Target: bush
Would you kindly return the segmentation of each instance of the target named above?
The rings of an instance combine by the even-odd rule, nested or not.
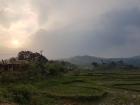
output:
[[[60,64],[57,64],[53,63],[55,64],[51,63],[53,64],[48,64],[47,67],[47,69],[50,75],[60,75],[65,72],[65,70],[64,66]]]
[[[47,69],[44,64],[41,65],[37,63],[31,63],[29,67],[29,68],[25,74],[26,74],[26,79],[29,80],[38,80],[43,79],[47,77],[48,73]]]
[[[11,101],[16,102],[14,103],[19,103],[21,105],[26,105],[30,104],[31,100],[35,90],[31,85],[28,85],[24,86],[26,85],[22,85],[14,87],[8,89],[9,93],[9,96],[7,97],[11,97]]]

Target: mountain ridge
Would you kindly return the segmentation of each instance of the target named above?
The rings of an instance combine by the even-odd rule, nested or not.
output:
[[[80,65],[84,66],[91,65],[92,62],[103,63],[101,62],[108,63],[113,61],[116,62],[122,60],[125,64],[137,66],[140,66],[140,56],[127,57],[123,58],[109,58],[99,57],[87,55],[82,55],[84,56],[76,56],[68,58],[63,59],[61,60],[66,61],[76,65]]]

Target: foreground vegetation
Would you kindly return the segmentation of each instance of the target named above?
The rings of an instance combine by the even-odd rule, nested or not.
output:
[[[55,61],[50,61],[46,63],[43,63],[30,61],[25,67],[25,65],[21,68],[17,70],[0,70],[0,105],[140,105],[140,72],[138,68],[135,70],[133,69],[125,70],[117,68],[115,70],[112,68],[104,71],[102,66],[102,70],[97,69],[93,70],[85,70],[79,69],[73,65],[70,64],[65,62]]]
[[[15,105],[103,105],[131,105],[129,104],[135,105],[139,105],[140,103],[140,73],[122,73],[124,74],[118,73],[85,73],[85,72],[78,75],[74,73],[69,73],[64,75],[59,76],[47,77],[46,79],[42,79],[34,81],[25,81],[6,83],[1,83],[0,86],[0,102],[3,103],[15,103]]]

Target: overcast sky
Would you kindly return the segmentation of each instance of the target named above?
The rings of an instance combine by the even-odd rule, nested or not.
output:
[[[0,59],[7,58],[12,56],[16,56],[17,52],[24,50],[38,51],[43,50],[45,55],[51,59],[64,58],[79,55],[90,55],[104,57],[127,57],[131,56],[140,55],[140,0],[0,0]]]

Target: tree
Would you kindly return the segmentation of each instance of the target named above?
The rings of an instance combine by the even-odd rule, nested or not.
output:
[[[98,67],[98,63],[97,62],[93,62],[92,64],[94,67]]]
[[[30,51],[22,51],[18,53],[18,60],[25,60],[30,61],[43,63],[47,63],[48,61],[48,59],[44,56],[41,54],[36,52],[34,53]]]
[[[66,70],[64,66],[62,64],[58,63],[54,62],[56,63],[51,63],[47,65],[47,68],[50,75],[59,75],[66,72],[64,71]]]
[[[46,70],[46,67],[45,66],[48,61],[48,59],[44,56],[43,56],[41,52],[41,54],[36,52],[34,53],[30,51],[22,51],[18,53],[18,60],[25,60],[31,62],[33,63],[31,64],[35,65],[35,68],[39,71],[41,71],[39,72],[43,75],[47,75],[48,74]]]
[[[119,63],[117,64],[121,65],[125,65],[124,61],[122,60],[121,60],[117,62]]]
[[[13,57],[9,59],[10,64],[11,63],[15,63],[17,61],[15,57]]]
[[[18,60],[32,60],[32,54],[34,54],[30,51],[22,51],[18,53]]]
[[[112,63],[111,61],[109,65],[114,67],[115,66],[117,65],[116,62],[112,61]]]

